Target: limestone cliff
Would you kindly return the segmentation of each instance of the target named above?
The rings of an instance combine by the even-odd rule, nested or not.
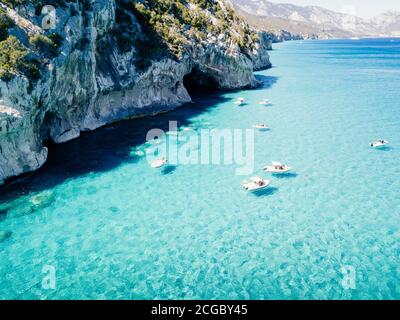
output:
[[[34,7],[33,2],[20,0],[18,5],[12,7],[12,1],[5,1],[0,4],[14,24],[8,31],[9,37],[14,36],[28,50],[26,56],[36,63],[39,59],[40,76],[35,79],[16,69],[0,70],[5,75],[0,82],[0,182],[9,177],[38,169],[46,160],[48,151],[42,142],[49,140],[60,143],[79,137],[80,132],[95,129],[114,121],[171,110],[191,101],[183,80],[186,75],[197,74],[190,78],[200,86],[205,79],[219,89],[234,89],[257,86],[252,70],[270,67],[269,56],[270,42],[266,36],[250,29],[243,21],[238,21],[225,1],[167,1],[124,1],[106,0],[66,1],[50,1],[56,10],[51,18],[56,17],[50,29],[44,27],[49,10],[38,11],[39,0]],[[46,42],[42,36],[56,35],[60,39],[56,54],[51,56],[36,52],[34,44]],[[160,17],[166,22],[158,25],[154,17]],[[208,27],[203,29],[200,19],[205,20]],[[166,4],[171,5],[166,12],[161,11]],[[13,60],[2,51],[3,59]],[[187,23],[188,19],[197,19],[192,25]],[[187,17],[186,8],[190,9],[189,13],[197,15]],[[228,26],[230,21],[235,27]]]

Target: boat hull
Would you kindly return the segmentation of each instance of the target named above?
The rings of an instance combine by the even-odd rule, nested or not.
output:
[[[270,167],[267,167],[263,169],[266,170],[264,171],[274,174],[285,174],[290,172],[291,170],[291,168],[289,168],[282,170],[278,170],[274,168]]]

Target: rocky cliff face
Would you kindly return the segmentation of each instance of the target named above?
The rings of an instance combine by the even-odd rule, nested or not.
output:
[[[140,63],[146,53],[139,45],[146,26],[139,22],[134,12],[127,10],[127,1],[103,0],[92,0],[80,2],[66,2],[56,10],[57,22],[53,31],[62,36],[62,42],[58,56],[46,60],[42,65],[40,80],[34,81],[21,74],[15,74],[12,79],[0,80],[0,182],[11,176],[38,169],[46,160],[48,151],[42,142],[49,140],[60,143],[79,137],[81,131],[92,130],[112,122],[133,117],[159,113],[173,109],[191,101],[183,82],[184,76],[197,73],[220,89],[234,89],[258,86],[252,70],[270,67],[268,52],[270,41],[262,34],[257,38],[255,46],[246,53],[233,39],[222,34],[208,33],[204,39],[191,39],[179,59],[168,55],[152,60],[144,68]],[[28,34],[49,32],[41,28],[42,16],[35,15],[35,8],[28,3],[13,9],[7,8],[8,15],[16,22],[16,26],[8,31],[25,44]],[[138,41],[121,41],[121,31],[133,37]],[[217,1],[223,7],[226,3]],[[192,5],[188,0],[184,5]]]

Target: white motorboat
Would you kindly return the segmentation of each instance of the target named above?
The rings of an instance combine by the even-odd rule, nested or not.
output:
[[[257,124],[253,126],[253,128],[258,130],[261,131],[265,131],[270,130],[269,126],[268,126],[264,124]]]
[[[137,151],[133,151],[129,154],[132,156],[142,157],[145,156],[145,152],[141,150],[135,150]]]
[[[373,142],[369,145],[372,147],[375,148],[380,148],[384,147],[389,144],[389,141],[385,140],[378,140]]]
[[[180,132],[179,134],[179,131],[168,131],[166,134],[169,136],[179,136]]]
[[[269,100],[265,99],[259,102],[261,103],[258,104],[262,105],[267,106],[272,104]]]
[[[250,182],[244,182],[242,185],[245,190],[250,191],[256,191],[264,189],[268,187],[271,183],[271,181],[262,179],[263,178],[257,177],[253,177]]]
[[[286,173],[290,171],[291,169],[291,168],[287,166],[282,164],[279,162],[272,162],[272,165],[264,167],[264,170],[271,173],[280,174]]]
[[[161,144],[162,142],[162,140],[158,138],[159,139],[153,139],[148,141],[149,144]]]
[[[244,105],[245,101],[245,99],[240,97],[241,98],[238,98],[235,102],[235,104],[239,106]]]
[[[159,158],[161,159],[157,159],[152,162],[151,167],[157,169],[155,168],[160,168],[167,164],[169,162],[164,158]]]

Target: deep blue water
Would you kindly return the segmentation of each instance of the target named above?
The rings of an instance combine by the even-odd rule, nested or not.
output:
[[[261,89],[226,93],[212,93],[196,97],[196,103],[164,115],[119,123],[84,135],[79,139],[60,146],[51,146],[49,162],[39,171],[11,181],[0,189],[0,231],[4,235],[0,245],[0,299],[310,299],[400,299],[400,39],[305,41],[277,44],[271,54],[274,69],[257,73],[264,85]],[[261,194],[249,194],[240,187],[246,177],[235,175],[236,165],[176,165],[160,171],[151,169],[142,153],[153,146],[145,141],[147,131],[152,128],[168,129],[168,120],[178,120],[180,127],[190,127],[193,131],[182,131],[183,137],[204,128],[247,129],[259,122],[266,122],[273,130],[255,133],[255,172],[248,176],[258,175],[271,180],[271,188]],[[271,176],[260,169],[275,159],[293,167],[293,173],[284,177]],[[54,267],[56,289],[48,290],[41,284],[49,267]],[[379,138],[389,139],[391,147],[372,151],[368,143]],[[355,278],[348,289],[342,270],[354,272]],[[237,107],[233,102],[239,97],[246,97],[247,106]],[[269,107],[261,106],[258,102],[266,97],[274,103]]]

